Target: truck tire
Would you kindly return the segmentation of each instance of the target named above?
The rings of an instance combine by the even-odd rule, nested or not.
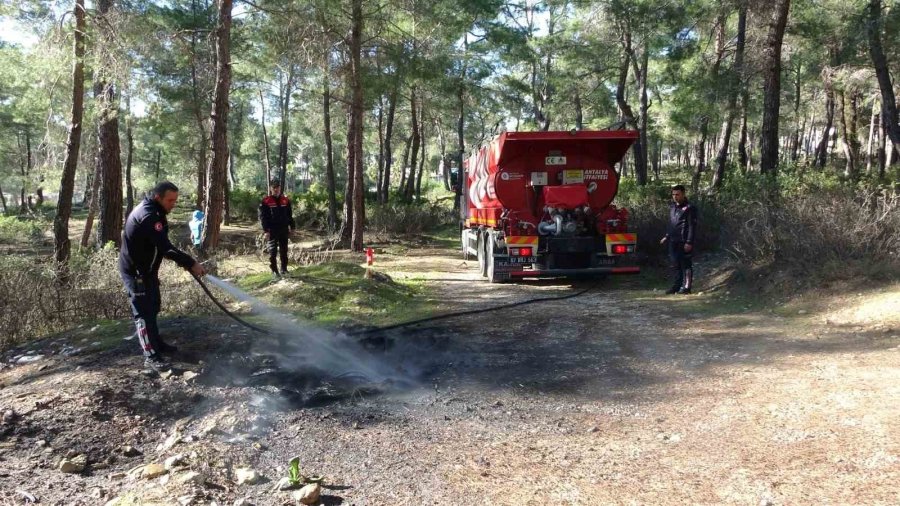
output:
[[[494,239],[488,234],[485,246],[486,264],[486,269],[485,276],[490,283],[495,283],[499,282],[496,273],[496,262],[494,256]]]
[[[467,243],[468,237],[467,230],[461,227],[460,237],[462,257],[464,261],[468,261],[469,259],[468,247]]]
[[[488,234],[486,233],[479,233],[477,244],[477,251],[479,271],[481,277],[486,277],[487,273],[487,261],[485,245]]]

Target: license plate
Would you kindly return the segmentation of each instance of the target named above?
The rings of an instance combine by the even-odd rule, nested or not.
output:
[[[530,256],[521,256],[517,257],[509,257],[508,262],[516,264],[530,264],[536,262],[536,257]]]
[[[528,265],[536,262],[536,257],[526,257],[510,257],[502,260],[498,260],[498,266],[517,266]]]

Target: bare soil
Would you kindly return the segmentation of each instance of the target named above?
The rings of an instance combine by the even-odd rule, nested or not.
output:
[[[10,352],[0,373],[0,409],[8,410],[0,429],[0,503],[25,504],[32,496],[43,504],[231,504],[294,504],[289,492],[273,491],[292,457],[299,456],[303,474],[324,476],[322,504],[509,504],[900,504],[900,325],[894,313],[900,290],[816,300],[814,309],[804,300],[786,308],[746,303],[719,290],[691,296],[664,296],[647,276],[590,281],[555,280],[493,285],[477,279],[477,267],[446,248],[415,248],[402,255],[377,255],[377,270],[395,278],[420,278],[449,313],[588,291],[578,296],[431,322],[373,335],[364,354],[397,374],[375,379],[352,367],[319,371],[307,350],[289,335],[262,337],[222,317],[173,319],[163,323],[162,332],[181,347],[173,377],[144,374],[136,345],[126,329],[111,337],[84,328]],[[184,461],[163,478],[140,478],[140,467],[176,455]],[[86,470],[72,475],[57,470],[60,459],[86,454]],[[254,468],[261,478],[256,484],[237,484],[238,468]],[[206,485],[178,483],[190,469],[204,474]],[[9,359],[39,353],[45,358],[25,365],[9,365]],[[59,353],[72,344],[85,349],[71,357]]]

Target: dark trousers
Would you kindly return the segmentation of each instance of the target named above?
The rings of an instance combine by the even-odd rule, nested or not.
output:
[[[286,228],[281,230],[277,229],[272,229],[270,233],[268,245],[270,264],[270,269],[275,273],[279,272],[277,267],[276,258],[280,255],[281,272],[287,272],[288,256],[288,242],[289,230]]]
[[[672,272],[674,278],[672,287],[675,289],[682,289],[691,290],[693,280],[692,259],[692,253],[688,253],[684,251],[684,247],[685,243],[668,241],[668,249]]]
[[[132,276],[121,272],[122,278],[129,298],[139,343],[145,356],[150,357],[158,354],[160,347],[160,339],[157,321],[157,317],[161,308],[161,300],[159,282],[155,276]]]

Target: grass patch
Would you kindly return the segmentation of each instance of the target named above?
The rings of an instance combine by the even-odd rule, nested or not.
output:
[[[671,284],[671,274],[667,269],[643,266],[641,275],[624,279],[623,284],[627,289],[620,292],[623,297],[635,301],[646,303],[655,308],[665,308],[681,318],[701,317],[733,316],[751,313],[781,310],[781,304],[776,298],[767,297],[742,285],[728,285],[705,289],[701,286],[694,287],[694,294],[688,296],[664,294]]]
[[[344,325],[369,325],[382,326],[434,314],[433,302],[428,300],[422,282],[397,282],[382,274],[367,278],[365,269],[358,265],[345,262],[330,262],[317,265],[298,267],[292,271],[285,281],[274,283],[269,273],[252,274],[239,279],[238,285],[256,296],[293,314],[318,323],[331,326]]]

